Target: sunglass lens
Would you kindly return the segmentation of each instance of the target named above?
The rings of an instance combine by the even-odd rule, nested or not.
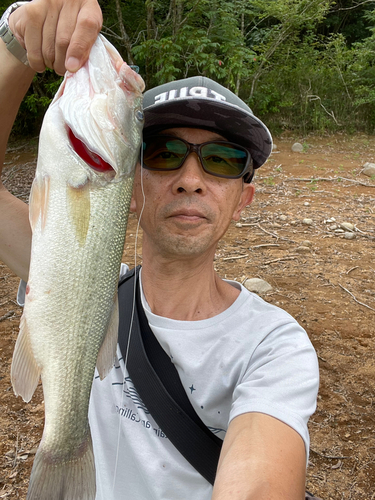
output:
[[[157,138],[153,138],[149,140],[145,139],[143,146],[143,163],[146,168],[157,170],[171,170],[179,168],[186,154],[187,150],[186,144],[178,139],[160,136]]]
[[[230,144],[216,143],[212,142],[202,146],[201,153],[205,169],[210,174],[228,177],[235,177],[240,176],[243,172],[247,163],[248,155],[247,151]]]

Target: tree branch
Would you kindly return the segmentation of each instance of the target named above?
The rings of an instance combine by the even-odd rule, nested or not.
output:
[[[134,63],[131,52],[131,46],[130,39],[126,31],[124,26],[120,0],[115,0],[116,6],[116,11],[118,18],[119,26],[121,35],[121,39],[126,49],[127,53],[127,60],[128,64],[134,64]]]
[[[359,3],[351,7],[344,8],[340,8],[334,9],[330,12],[335,12],[348,10],[352,10],[361,6],[362,5],[369,3],[375,3],[375,0],[366,0],[364,1]]]

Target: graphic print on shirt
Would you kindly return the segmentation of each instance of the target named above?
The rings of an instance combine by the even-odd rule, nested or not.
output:
[[[135,388],[133,383],[130,377],[126,377],[125,379],[126,385],[124,388],[124,392],[127,397],[132,399],[135,405],[138,409],[142,409],[146,414],[150,414],[150,413],[146,406],[143,402],[136,389]]]
[[[111,382],[111,386],[121,386],[122,391],[117,392],[118,404],[113,403],[114,410],[123,420],[141,424],[143,428],[148,429],[154,432],[155,436],[167,439],[167,437],[160,427],[153,421],[148,418],[148,414],[151,416],[149,411],[139,395],[130,377],[126,376],[122,381]],[[120,369],[120,361],[124,362],[122,356],[115,365],[114,369]],[[122,394],[125,394],[126,398],[130,400],[129,404],[123,399]]]
[[[208,427],[208,428],[212,433],[216,435],[222,432],[222,433],[226,434],[226,430],[221,428],[217,428],[209,426]],[[223,440],[223,437],[222,438]]]
[[[126,376],[121,382],[119,377],[116,376],[117,381],[112,381],[111,386],[121,386],[123,394],[131,401],[130,405],[122,398],[120,390],[117,394],[117,397],[121,397],[117,404],[113,404],[112,410],[123,418],[130,421],[141,424],[144,428],[153,430],[156,436],[163,438],[168,438],[153,420],[150,412],[142,400],[132,381],[131,376]],[[226,429],[212,426],[207,426],[208,428],[213,434],[217,435],[221,434],[221,439],[223,439],[226,433]],[[115,370],[121,370],[121,363],[125,362],[121,356],[120,358],[116,360],[114,367]],[[190,387],[189,387],[191,394],[197,390],[192,383]],[[99,380],[99,374],[94,378]],[[152,421],[149,420],[148,416],[151,416]],[[202,410],[205,406],[201,406]],[[136,411],[137,409],[140,413]]]
[[[125,386],[123,390],[127,398],[131,398],[135,405],[138,409],[142,409],[146,414],[150,414],[150,413],[146,406],[143,402],[134,385],[130,377],[129,376],[124,378],[123,382],[112,382],[112,386],[118,385]],[[118,359],[118,363],[115,362],[114,369],[121,369],[120,361],[124,361],[122,357]]]
[[[207,427],[213,434],[217,435],[221,433],[223,433],[220,437],[223,439],[226,433],[226,429],[208,426]],[[189,388],[191,394],[193,394],[193,390],[194,391],[198,390],[195,388],[193,382],[192,384]],[[201,406],[200,406],[203,411],[204,406],[202,404]],[[220,413],[220,411],[217,412]]]

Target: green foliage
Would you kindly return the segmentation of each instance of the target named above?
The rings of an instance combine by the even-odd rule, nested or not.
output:
[[[199,74],[209,77],[225,85],[246,101],[257,115],[266,122],[274,133],[288,128],[305,132],[314,131],[320,133],[339,130],[375,132],[375,11],[371,2],[357,2],[353,0],[145,0],[99,0],[104,16],[103,31],[127,61],[137,64],[148,88],[169,81]],[[36,77],[28,94],[21,107],[15,130],[20,134],[36,132],[45,110],[61,80],[50,71]],[[0,11],[8,6],[8,2],[0,1]]]
[[[15,124],[12,131],[13,136],[35,135],[39,131],[44,114],[46,110],[51,102],[61,83],[63,78],[57,75],[51,70],[47,69],[42,75],[35,76],[28,92],[20,107]]]
[[[152,75],[149,79],[149,85],[153,86],[167,81],[192,75],[201,74],[222,82],[235,90],[238,78],[248,73],[248,65],[255,55],[254,51],[245,45],[244,38],[239,26],[235,4],[231,2],[214,2],[202,0],[192,6],[189,2],[179,1],[179,21],[168,25],[162,24],[162,30],[163,36],[158,37],[159,33],[152,32],[152,38],[143,40],[132,49],[137,63],[144,67],[148,64],[147,73]]]
[[[8,8],[11,3],[7,0],[0,0],[0,17],[1,17],[4,11]]]
[[[324,38],[310,31],[303,34],[298,45],[291,40],[276,51],[272,59],[272,65],[260,79],[250,102],[254,110],[261,115],[269,125],[279,131],[286,128],[300,130],[304,133],[311,131],[322,133],[328,131],[344,130],[351,133],[357,130],[374,131],[375,94],[374,71],[369,59],[364,61],[365,53],[369,54],[367,44],[361,43],[351,48],[347,46],[345,38],[340,34]]]

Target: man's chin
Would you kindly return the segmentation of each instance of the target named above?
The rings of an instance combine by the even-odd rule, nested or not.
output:
[[[211,251],[213,246],[216,246],[212,239],[208,234],[202,235],[202,232],[195,234],[189,233],[177,234],[169,233],[160,239],[158,243],[159,248],[162,250],[163,254],[175,257],[194,257],[205,254]]]

